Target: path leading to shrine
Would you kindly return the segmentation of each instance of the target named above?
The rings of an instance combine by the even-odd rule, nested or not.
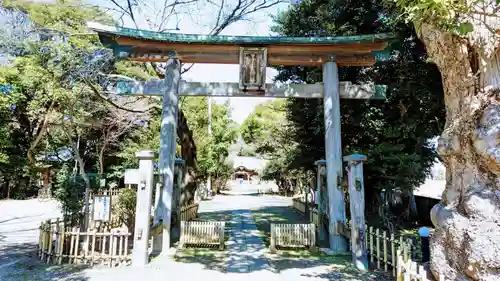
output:
[[[350,257],[328,257],[310,253],[306,251],[283,253],[279,255],[269,255],[267,251],[269,222],[303,222],[304,218],[291,207],[291,198],[271,195],[258,196],[248,191],[255,190],[256,186],[242,186],[238,184],[233,186],[231,195],[215,196],[212,200],[201,202],[199,211],[200,219],[207,220],[223,220],[228,222],[228,238],[226,251],[199,249],[188,249],[188,251],[178,251],[175,257],[156,257],[147,267],[141,268],[128,267],[108,269],[98,268],[87,269],[73,265],[49,266],[41,263],[25,254],[25,248],[32,249],[38,238],[36,229],[41,220],[57,216],[58,211],[54,203],[41,203],[35,200],[18,202],[0,202],[0,258],[0,281],[18,281],[31,280],[98,281],[117,280],[124,281],[151,280],[180,280],[187,281],[196,280],[241,281],[250,280],[254,281],[267,280],[344,280],[348,281],[361,280],[375,280],[353,270],[350,266]]]

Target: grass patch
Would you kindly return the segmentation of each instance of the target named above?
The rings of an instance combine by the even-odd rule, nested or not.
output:
[[[302,214],[297,211],[291,207],[268,207],[266,208],[256,209],[252,210],[252,214],[256,224],[259,234],[263,239],[267,248],[270,242],[270,225],[273,223],[309,223],[308,219]]]
[[[232,217],[232,215],[231,211],[223,211],[219,212],[210,212],[198,213],[198,217],[197,220],[202,221],[224,221],[228,222],[231,221]]]
[[[344,280],[348,281],[375,280],[379,281],[384,280],[392,280],[392,278],[382,274],[371,272],[359,272],[352,264],[351,255],[345,255],[329,256],[322,252],[313,252],[308,249],[298,249],[288,250],[279,250],[277,254],[265,254],[274,269],[278,272],[295,269],[305,269],[305,272],[300,275],[315,278],[321,278],[329,280]],[[269,246],[270,232],[270,223],[309,223],[308,219],[301,213],[290,207],[270,207],[268,208],[254,209],[252,212],[259,234],[263,239],[267,247]],[[318,270],[307,270],[318,267]]]
[[[300,275],[331,280],[341,280],[352,281],[371,280],[375,281],[388,280],[393,280],[384,274],[372,272],[361,272],[352,265],[351,256],[341,256],[343,255],[331,256],[327,255],[322,252],[314,253],[307,250],[286,250],[274,255],[268,253],[267,257],[275,270],[279,272],[291,269],[304,268],[322,268],[319,270],[312,270],[310,274],[306,272]]]
[[[216,270],[222,272],[227,272],[227,251],[222,251],[215,249],[191,248],[185,248],[177,251],[174,257],[175,261],[186,263],[198,263],[204,265],[204,268],[207,269]]]

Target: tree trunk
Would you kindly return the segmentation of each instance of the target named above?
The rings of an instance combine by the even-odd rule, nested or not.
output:
[[[438,151],[442,158],[447,169],[446,177],[447,181],[441,203],[435,206],[431,212],[431,217],[436,228],[430,244],[431,250],[430,268],[434,275],[444,274],[447,280],[498,280],[500,269],[500,181],[500,150],[499,146],[500,128],[500,51],[494,46],[487,46],[489,41],[484,32],[480,34],[480,27],[476,26],[475,31],[466,38],[462,38],[443,31],[430,24],[422,24],[418,35],[426,45],[428,54],[441,71],[445,95],[446,113],[446,121],[445,128],[438,142]]]
[[[106,149],[106,145],[104,143],[101,149],[100,148],[99,157],[99,178],[102,179],[104,174],[104,154]]]
[[[79,143],[80,137],[78,134],[78,143],[75,144],[72,137],[67,128],[64,129],[65,133],[69,141],[74,152],[74,156],[79,168],[80,174],[85,182],[84,205],[84,221],[81,227],[82,231],[85,231],[88,227],[90,211],[89,205],[91,185],[90,186],[90,181],[85,171],[85,164],[80,154],[79,149]]]
[[[194,141],[193,135],[188,126],[187,121],[184,114],[180,108],[179,113],[177,130],[177,134],[180,140],[181,146],[181,156],[185,161],[186,166],[183,172],[183,183],[181,189],[180,206],[183,206],[192,203],[194,199],[194,195],[198,185],[197,171],[198,167],[197,164],[196,151],[196,147]]]

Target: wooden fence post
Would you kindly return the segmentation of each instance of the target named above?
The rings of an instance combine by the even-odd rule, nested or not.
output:
[[[321,168],[325,169],[326,165],[326,160],[319,160],[314,163],[317,167],[316,180],[316,187],[318,194],[316,200],[318,211],[318,227],[317,225],[318,231],[319,237],[318,237],[320,241],[325,241],[327,238],[327,233],[325,227],[325,223],[324,214],[326,214],[326,210],[324,208],[325,204],[324,199],[327,198],[327,194],[325,194],[325,187],[322,186],[322,182],[321,177],[324,177],[321,173]]]
[[[47,258],[46,263],[49,263],[51,259],[52,254],[53,242],[54,235],[53,226],[49,219],[48,228],[48,247]]]
[[[363,170],[363,162],[368,158],[364,155],[354,154],[353,155],[345,156],[344,161],[348,162],[348,172],[349,194],[350,202],[351,224],[351,247],[353,263],[359,270],[366,271],[368,270],[368,260],[364,241],[365,237],[365,218],[364,214],[365,208]],[[379,244],[379,231],[377,228],[377,264],[380,269],[380,257],[379,253],[380,249]],[[373,256],[372,252],[369,253]]]
[[[393,271],[393,276],[396,276],[396,258],[397,258],[396,254],[395,241],[395,237],[394,233],[391,233],[390,237],[391,247],[391,260]]]
[[[221,222],[221,226],[220,224],[219,229],[220,234],[219,232],[220,242],[220,250],[222,250],[224,249],[225,239],[225,222]]]
[[[66,226],[65,221],[63,221],[59,236],[60,237],[59,241],[59,250],[57,254],[58,254],[58,264],[61,265],[62,263],[64,251],[65,238],[66,232]]]
[[[276,251],[276,243],[275,238],[276,240],[275,233],[275,225],[273,224],[271,224],[270,233],[270,251],[271,253],[275,253]]]
[[[383,231],[383,237],[382,235],[383,241],[383,248],[384,266],[384,271],[387,272],[388,272],[388,256],[387,239],[387,232],[385,231]]]

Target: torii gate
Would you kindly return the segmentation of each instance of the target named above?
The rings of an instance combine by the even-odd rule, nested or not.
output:
[[[189,96],[267,97],[324,98],[325,141],[327,170],[327,186],[329,202],[329,236],[330,247],[333,252],[347,252],[347,243],[337,230],[337,221],[346,222],[345,206],[341,180],[343,174],[342,161],[340,108],[340,98],[361,99],[385,98],[385,87],[381,85],[367,84],[358,85],[347,82],[339,82],[338,66],[369,66],[388,57],[387,45],[394,35],[389,33],[382,34],[340,37],[270,37],[248,36],[213,36],[172,33],[163,33],[110,26],[89,22],[89,27],[98,33],[101,43],[113,49],[116,57],[142,62],[166,62],[165,79],[145,82],[123,81],[117,84],[117,92],[121,94],[146,95],[158,95],[163,97],[159,169],[164,178],[161,200],[161,207],[163,211],[163,253],[170,248],[170,218],[172,210],[173,175],[175,156],[175,139],[178,110],[178,95]],[[240,83],[202,83],[180,81],[181,62],[186,63],[205,63],[240,64]],[[265,84],[265,68],[272,65],[291,66],[323,66],[323,83],[309,85],[305,84]]]

